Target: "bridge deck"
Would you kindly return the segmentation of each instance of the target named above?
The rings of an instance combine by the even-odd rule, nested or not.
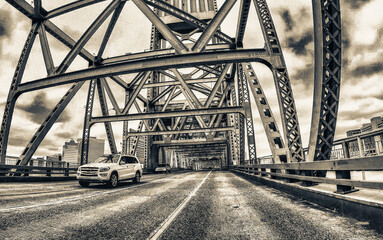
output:
[[[116,189],[109,189],[102,185],[94,185],[89,188],[81,188],[76,181],[53,183],[4,183],[0,185],[0,239],[114,239],[145,239],[154,235],[156,231],[163,232],[159,239],[377,239],[383,236],[368,228],[368,223],[342,216],[337,213],[273,189],[249,182],[230,172],[214,171],[210,173],[206,172],[191,172],[144,176],[141,184],[123,183]]]

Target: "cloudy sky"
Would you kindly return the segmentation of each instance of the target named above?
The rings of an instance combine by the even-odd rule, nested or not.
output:
[[[339,116],[337,126],[336,139],[345,136],[345,132],[350,129],[358,128],[372,117],[383,115],[383,86],[380,82],[383,78],[383,16],[380,11],[383,7],[383,0],[343,0],[342,5],[343,46],[342,67],[342,83]],[[268,0],[284,53],[292,83],[300,123],[303,145],[307,147],[310,130],[313,86],[313,30],[311,1],[296,0],[284,1]],[[19,155],[47,115],[70,86],[62,86],[54,88],[22,95],[17,101],[8,148],[8,155]],[[31,25],[30,20],[4,1],[0,1],[0,112],[3,113],[13,73]],[[144,51],[149,48],[150,38],[150,23],[139,11],[132,2],[128,1],[117,24],[109,46],[105,50],[104,57],[124,54],[130,52]],[[41,156],[61,152],[63,143],[71,138],[81,137],[84,111],[88,84],[85,84],[63,113],[43,142],[35,156]],[[110,1],[95,5],[91,12],[87,9],[79,10],[71,14],[58,17],[51,20],[73,38],[77,40],[90,24]],[[45,77],[46,73],[39,42],[37,37],[24,75],[23,82]],[[271,72],[262,64],[253,64],[276,117],[280,117]],[[263,47],[263,40],[253,6],[245,36],[245,47]],[[258,156],[269,154],[268,145],[255,107],[253,110]],[[222,31],[234,38],[239,5],[237,2],[222,25]],[[48,34],[48,39],[53,55],[54,64],[58,66],[69,50]],[[106,26],[102,26],[85,48],[95,55]],[[87,63],[78,57],[67,72],[87,67]],[[43,7],[50,10],[69,1],[43,1]],[[92,135],[105,138],[102,126],[96,125],[92,130]],[[124,92],[112,83],[112,86],[122,105]],[[117,137],[121,135],[121,124],[117,123],[114,126]],[[132,76],[124,76],[128,82]],[[218,0],[219,6],[224,2]],[[99,112],[96,106],[95,115]]]

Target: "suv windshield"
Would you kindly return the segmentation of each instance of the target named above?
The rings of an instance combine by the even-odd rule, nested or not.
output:
[[[166,167],[168,165],[164,164],[158,164],[158,167]]]
[[[119,155],[103,155],[101,156],[94,161],[92,162],[95,163],[117,163],[119,159]]]

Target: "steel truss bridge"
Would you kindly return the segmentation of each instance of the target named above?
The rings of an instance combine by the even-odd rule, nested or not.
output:
[[[72,84],[35,133],[18,159],[17,165],[27,165],[34,153],[63,111],[85,83],[90,83],[85,107],[81,163],[87,163],[89,138],[93,124],[104,124],[111,153],[118,153],[111,122],[124,122],[122,152],[135,154],[138,138],[145,139],[145,166],[151,168],[158,157],[158,148],[178,146],[178,150],[188,153],[187,146],[195,146],[196,154],[212,153],[224,156],[226,166],[246,163],[257,164],[257,159],[252,112],[258,111],[268,140],[274,163],[329,160],[334,137],[338,107],[340,82],[341,40],[340,9],[339,0],[329,1],[313,0],[315,47],[315,72],[312,122],[308,158],[304,157],[298,118],[290,80],[276,29],[266,0],[254,0],[252,5],[250,0],[241,0],[234,38],[223,32],[220,25],[232,10],[236,0],[226,0],[219,9],[215,0],[201,1],[194,0],[172,1],[153,0],[111,1],[76,41],[64,30],[53,23],[55,18],[82,8],[94,9],[100,1],[96,0],[76,1],[49,11],[45,10],[41,0],[37,0],[30,4],[23,0],[6,0],[32,21],[31,28],[26,40],[13,77],[2,121],[0,136],[1,163],[5,163],[10,129],[16,101],[20,95],[39,90],[48,91],[57,86]],[[150,51],[138,52],[104,58],[104,51],[110,42],[110,38],[124,8],[128,8],[134,4],[152,23],[150,43]],[[279,107],[283,132],[279,129],[252,62],[262,63],[268,67],[273,75]],[[46,77],[22,83],[25,67],[38,34],[47,73]],[[245,48],[243,43],[246,27],[252,24],[260,24],[264,41],[264,48]],[[48,33],[68,48],[68,53],[60,63],[54,63],[48,39]],[[92,54],[84,47],[100,29],[103,24],[107,26],[97,53]],[[89,67],[74,71],[67,71],[78,56],[89,62]],[[110,85],[112,81],[125,91],[125,104],[121,105]],[[136,133],[128,132],[128,121],[140,121]],[[259,23],[248,21],[249,11],[256,11]],[[93,112],[94,103],[100,104],[102,115],[96,116]],[[127,140],[133,138],[134,145],[127,150]],[[111,104],[116,114],[110,114],[108,110]],[[255,102],[256,110],[251,105],[251,93]]]
[[[233,37],[225,33],[220,25],[233,11],[236,0],[225,0],[219,8],[216,0],[79,0],[47,11],[41,0],[35,0],[30,4],[24,0],[5,0],[32,21],[31,27],[16,67],[5,107],[0,134],[0,176],[30,181],[32,175],[52,177],[60,175],[67,179],[75,176],[77,168],[58,166],[34,166],[32,157],[48,133],[81,88],[89,85],[85,108],[82,141],[81,164],[87,163],[92,126],[96,124],[104,125],[111,153],[118,153],[112,122],[122,122],[122,153],[136,155],[139,147],[144,147],[144,162],[146,169],[152,169],[167,158],[166,152],[179,164],[180,160],[219,158],[221,167],[232,171],[188,171],[173,173],[164,177],[157,175],[144,176],[144,183],[137,185],[126,184],[115,190],[106,190],[99,186],[79,189],[77,182],[55,183],[52,188],[45,183],[20,185],[4,184],[0,194],[2,204],[0,220],[7,236],[17,238],[41,238],[40,232],[25,233],[18,230],[27,223],[30,229],[39,229],[55,225],[44,233],[57,239],[60,230],[70,238],[83,239],[117,236],[157,239],[162,235],[171,239],[183,238],[185,233],[200,239],[216,238],[224,226],[228,238],[233,239],[247,232],[254,238],[270,238],[309,239],[367,237],[360,228],[346,224],[345,229],[336,228],[332,234],[334,217],[327,212],[314,210],[307,211],[307,206],[295,201],[293,207],[286,198],[236,177],[233,173],[265,183],[318,203],[367,220],[382,232],[383,194],[383,180],[371,180],[370,176],[382,170],[381,141],[375,144],[374,152],[377,156],[367,157],[361,142],[364,134],[340,141],[343,159],[331,160],[339,102],[341,67],[341,24],[339,0],[312,0],[315,48],[315,60],[313,108],[308,150],[303,148],[297,112],[288,71],[271,13],[266,0],[240,0]],[[23,94],[41,90],[48,91],[67,84],[71,85],[32,137],[14,165],[6,164],[8,140],[17,99]],[[151,23],[150,50],[119,55],[105,56],[106,47],[112,47],[113,34],[126,9],[132,7],[142,13]],[[81,9],[95,12],[100,9],[100,1],[106,6],[76,41],[70,35],[68,30],[55,24],[55,18]],[[265,64],[272,74],[278,101],[282,131],[278,125],[253,63]],[[265,164],[257,154],[253,118],[254,111],[259,113],[272,155],[272,162]],[[39,44],[45,65],[46,77],[22,82],[32,49],[35,44]],[[264,42],[264,48],[252,48],[252,42],[244,42],[246,29],[253,24],[260,24]],[[51,50],[49,38],[54,38],[69,50],[60,63],[54,62],[55,51]],[[97,52],[92,54],[86,47],[88,42],[102,35]],[[89,66],[78,70],[71,70],[77,57],[84,59]],[[125,222],[126,228],[116,221],[116,216],[124,220],[136,215],[134,221]],[[73,211],[82,211],[75,216],[82,216],[80,226],[72,219]],[[103,215],[103,222],[109,222],[106,227],[99,224],[98,209]],[[350,151],[350,141],[357,141],[359,149]],[[250,10],[257,14],[257,22],[249,20]],[[129,131],[132,121],[138,122],[137,130]],[[351,174],[362,173],[363,179],[355,179]],[[367,134],[377,138],[381,129]],[[100,115],[95,114],[95,105],[100,106]],[[357,187],[361,196],[354,196]],[[244,228],[236,223],[243,223],[248,229]],[[55,201],[45,201],[52,196]],[[338,193],[350,195],[340,197]],[[146,198],[138,200],[143,194]]]

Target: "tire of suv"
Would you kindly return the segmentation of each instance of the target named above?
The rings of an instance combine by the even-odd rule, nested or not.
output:
[[[108,186],[111,187],[117,187],[118,183],[118,176],[116,172],[112,173],[108,182],[107,183]]]
[[[141,178],[140,173],[138,172],[136,172],[135,177],[133,180],[134,183],[139,183]]]
[[[91,184],[89,182],[79,181],[80,186],[85,187],[87,187]]]

